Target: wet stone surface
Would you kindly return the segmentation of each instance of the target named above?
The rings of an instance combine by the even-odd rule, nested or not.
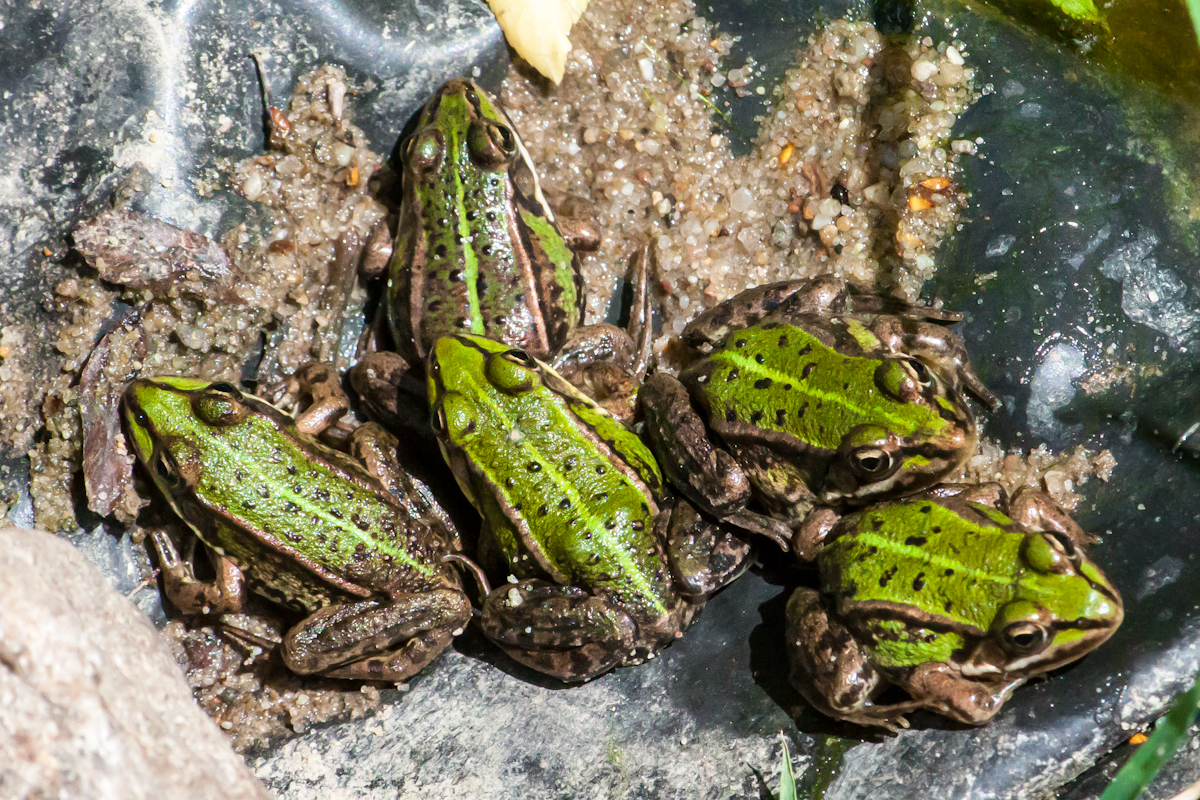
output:
[[[781,730],[791,739],[802,784],[827,786],[824,797],[1038,797],[1073,778],[1168,707],[1174,694],[1189,685],[1200,660],[1200,598],[1199,558],[1200,472],[1185,435],[1197,420],[1194,344],[1200,313],[1191,258],[1164,207],[1162,175],[1129,141],[1129,127],[1112,95],[1069,57],[1027,35],[934,3],[934,14],[952,13],[982,85],[995,88],[959,121],[955,135],[983,138],[982,159],[966,160],[966,184],[973,193],[962,231],[939,252],[934,295],[972,315],[959,329],[985,382],[1006,400],[986,431],[1008,447],[1110,447],[1118,464],[1110,482],[1089,482],[1075,517],[1103,540],[1092,552],[1126,598],[1126,622],[1110,642],[1076,665],[1019,690],[995,721],[982,729],[957,729],[934,717],[914,716],[914,729],[888,739],[829,722],[805,707],[783,680],[782,586],[751,574],[714,599],[688,635],[650,664],[618,671],[583,687],[561,688],[518,669],[470,633],[406,690],[384,689],[381,710],[357,720],[328,724],[249,759],[257,775],[282,798],[339,797],[374,790],[382,796],[455,797],[469,787],[496,797],[759,797],[761,776],[775,788]],[[0,58],[2,79],[18,96],[2,113],[13,134],[1,146],[19,181],[0,187],[0,277],[11,290],[0,314],[38,328],[50,321],[39,308],[45,292],[66,274],[42,250],[61,251],[64,233],[107,201],[116,175],[133,160],[149,160],[159,172],[145,210],[202,233],[212,233],[229,201],[192,195],[191,171],[220,155],[236,158],[261,147],[247,49],[285,50],[287,68],[269,74],[274,92],[284,93],[301,70],[331,60],[380,85],[356,121],[376,143],[390,142],[415,105],[444,78],[481,65],[483,81],[496,85],[505,56],[496,30],[475,6],[451,4],[456,25],[440,25],[432,7],[351,2],[330,4],[343,13],[317,15],[301,2],[188,4],[190,16],[176,21],[174,6],[82,0],[4,9],[5,32],[28,31],[30,46],[20,59]],[[133,545],[101,529],[74,537],[127,592],[138,584]],[[10,427],[2,458],[9,519],[28,524],[26,439]],[[169,140],[113,142],[113,134],[154,107]],[[778,18],[807,19],[812,6],[759,3],[758,25],[778,27]],[[28,342],[27,377],[57,368],[49,339]],[[218,79],[189,97],[188,70],[216,59]],[[1178,788],[1195,775],[1197,748],[1185,745],[1185,760],[1165,780]],[[711,19],[731,18],[738,4],[717,3]],[[234,123],[214,137],[210,120],[224,114]],[[1095,782],[1084,782],[1071,797],[1095,797]],[[796,579],[773,562],[767,574]],[[152,591],[136,596],[153,613]]]

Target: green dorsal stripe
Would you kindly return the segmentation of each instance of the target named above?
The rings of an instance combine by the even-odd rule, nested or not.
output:
[[[952,570],[958,575],[968,576],[979,581],[1004,586],[1011,586],[1014,580],[1012,575],[1001,575],[985,570],[969,567],[959,560],[933,553],[925,546],[901,544],[893,538],[869,532],[859,531],[854,538],[855,542],[862,542],[869,546],[878,547],[880,551],[887,551],[901,555],[919,563],[927,563],[932,567]],[[887,561],[881,554],[880,562]]]
[[[471,323],[471,333],[484,334],[480,297],[478,293],[478,259],[474,249],[475,245],[466,216],[466,198],[460,170],[454,165],[452,169],[454,178],[456,214],[460,249],[463,257],[465,289],[469,307],[469,319]],[[471,157],[462,150],[459,141],[454,137],[452,152],[457,152],[459,159]]]

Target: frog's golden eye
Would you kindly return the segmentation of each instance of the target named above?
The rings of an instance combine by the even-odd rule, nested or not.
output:
[[[1001,636],[1003,646],[1011,655],[1020,656],[1032,655],[1045,649],[1050,640],[1049,632],[1045,626],[1037,622],[1026,620],[1012,623],[1003,629]]]
[[[895,470],[896,460],[890,452],[879,448],[871,447],[860,449],[851,454],[851,464],[855,473],[860,477],[872,480],[877,480],[885,477]]]
[[[506,154],[511,154],[516,151],[516,139],[514,133],[509,127],[491,122],[489,126],[490,139]]]
[[[531,369],[535,367],[535,362],[526,352],[520,349],[511,349],[505,353],[503,357],[513,363],[523,367]]]

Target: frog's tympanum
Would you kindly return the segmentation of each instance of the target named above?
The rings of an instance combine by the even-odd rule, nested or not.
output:
[[[957,316],[853,291],[840,279],[824,276],[805,282],[785,282],[748,290],[697,317],[683,332],[684,343],[703,352],[677,379],[661,373],[652,376],[640,391],[648,433],[668,479],[701,509],[721,519],[740,511],[753,497],[770,516],[796,524],[816,505],[859,505],[920,491],[936,483],[976,451],[977,431],[973,414],[959,391],[965,387],[990,406],[997,402],[971,370],[961,340],[929,319],[952,320]]]
[[[484,335],[540,358],[549,358],[567,378],[615,405],[633,411],[637,381],[626,376],[644,372],[650,342],[646,314],[635,295],[631,324],[639,341],[635,344],[627,333],[608,324],[580,327],[585,309],[584,284],[575,250],[597,248],[600,235],[586,225],[554,215],[545,198],[527,150],[504,110],[480,86],[466,79],[450,80],[428,101],[398,148],[402,163],[402,196],[395,241],[388,266],[387,315],[397,350],[405,363],[397,365],[393,354],[373,354],[352,376],[359,393],[383,376],[395,376],[422,362],[438,337],[466,333]],[[634,283],[644,298],[645,257],[638,260]]]
[[[211,584],[195,580],[190,562],[181,561],[170,539],[160,532],[154,534],[168,597],[185,613],[223,614],[241,609],[246,589],[308,616],[289,630],[283,641],[283,659],[296,673],[374,680],[402,681],[431,661],[471,619],[471,608],[455,568],[444,562],[458,538],[427,489],[399,474],[376,477],[351,457],[329,448],[297,430],[290,416],[228,384],[181,378],[136,379],[127,388],[123,406],[134,451],[163,495],[208,548],[217,576]],[[388,436],[375,426],[362,426],[357,438],[362,450],[371,448],[370,434]],[[373,451],[384,463],[394,448],[394,440]]]
[[[523,352],[478,336],[457,336],[437,340],[426,367],[435,429],[444,455],[460,485],[483,518],[477,558],[487,574],[503,582],[493,591],[484,575],[478,576],[485,595],[481,620],[483,632],[517,661],[563,680],[585,680],[616,666],[644,660],[674,640],[702,608],[707,594],[736,577],[750,561],[751,549],[744,540],[702,519],[688,504],[677,504],[673,511],[660,511],[663,489],[659,467],[640,439],[548,367]]]
[[[787,636],[792,682],[813,705],[826,714],[860,724],[893,728],[907,725],[904,713],[924,708],[969,725],[990,720],[1017,687],[1030,678],[1076,660],[1109,638],[1122,621],[1123,607],[1118,592],[1082,549],[1088,537],[1048,496],[1027,487],[1017,492],[1010,504],[998,483],[975,486],[947,485],[911,497],[876,505],[841,518],[826,508],[814,512],[801,527],[795,543],[800,557],[815,558],[820,574],[819,590],[798,588],[787,605]],[[889,686],[903,690],[909,698],[890,698]]]

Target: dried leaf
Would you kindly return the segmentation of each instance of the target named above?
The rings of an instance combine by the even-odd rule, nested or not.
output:
[[[567,35],[587,6],[587,0],[488,0],[509,43],[517,53],[542,74],[557,83],[561,82],[565,68],[565,58],[572,48]]]

